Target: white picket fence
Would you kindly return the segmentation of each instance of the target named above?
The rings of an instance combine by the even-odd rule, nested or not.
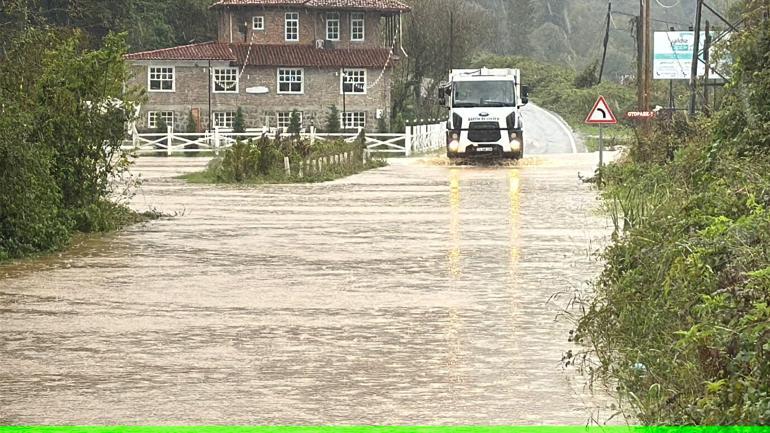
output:
[[[265,129],[259,130],[249,130],[243,133],[236,133],[231,130],[216,129],[202,133],[177,133],[170,127],[166,133],[139,133],[135,131],[122,147],[122,150],[132,152],[138,155],[147,155],[214,152],[216,154],[231,147],[238,140],[258,139],[266,136],[273,139],[278,135],[278,131]],[[445,146],[445,123],[407,125],[405,133],[365,133],[365,144],[370,153],[377,153],[410,156],[415,153],[421,153],[439,149]],[[303,139],[307,139],[312,143],[325,140],[342,140],[353,143],[360,135],[361,131],[341,133],[317,133],[314,128],[300,134]]]

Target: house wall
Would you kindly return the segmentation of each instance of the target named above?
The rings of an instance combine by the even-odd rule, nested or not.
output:
[[[291,9],[266,9],[259,7],[241,7],[236,9],[224,10],[220,12],[218,29],[218,41],[226,43],[285,44],[302,44],[306,45],[315,44],[315,41],[326,37],[326,11]],[[365,13],[365,41],[351,41],[350,27],[350,20],[351,12],[339,11],[340,17],[340,40],[331,42],[333,48],[380,48],[385,46],[381,34],[381,14],[374,12]],[[285,12],[298,12],[300,16],[300,24],[299,41],[289,43],[285,39]],[[252,16],[265,16],[265,30],[253,30],[252,23]]]
[[[247,67],[240,79],[238,94],[210,93],[211,111],[236,111],[239,107],[244,111],[247,128],[275,127],[277,123],[276,113],[297,110],[303,112],[303,126],[308,128],[312,124],[321,129],[325,126],[330,105],[336,105],[341,113],[343,109],[343,97],[340,86],[339,68],[304,68],[304,95],[277,94],[277,67]],[[148,66],[175,66],[175,92],[146,92],[147,100],[142,106],[137,128],[146,131],[149,111],[174,111],[175,130],[184,131],[192,108],[200,109],[203,128],[207,129],[209,125],[209,85],[208,62],[134,61],[132,67],[134,74],[130,84],[143,89],[148,89]],[[345,104],[347,112],[366,112],[366,130],[376,131],[378,122],[376,116],[378,108],[386,119],[389,112],[391,93],[391,72],[388,68],[376,88],[368,89],[365,95],[345,94]],[[246,87],[267,86],[270,92],[264,95],[246,94]],[[381,69],[367,69],[367,84],[371,85],[380,75]],[[226,67],[226,63],[212,63],[212,67]]]

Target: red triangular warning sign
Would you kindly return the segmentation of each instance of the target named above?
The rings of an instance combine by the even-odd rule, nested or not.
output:
[[[617,120],[605,99],[603,96],[600,96],[585,121],[586,124],[617,124]]]

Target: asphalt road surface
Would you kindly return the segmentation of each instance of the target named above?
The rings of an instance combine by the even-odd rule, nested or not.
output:
[[[444,158],[401,159],[389,166],[332,183],[288,186],[230,187],[188,185],[172,176],[201,168],[206,162],[195,158],[144,158],[135,167],[146,181],[131,205],[142,211],[150,207],[178,215],[107,236],[79,238],[71,250],[48,257],[0,267],[0,424],[134,424],[167,425],[250,424],[309,425],[584,424],[591,418],[608,419],[610,400],[600,388],[591,393],[583,376],[561,362],[564,352],[581,350],[567,341],[571,322],[559,314],[577,289],[582,290],[600,267],[592,256],[609,234],[607,221],[598,215],[596,193],[577,176],[591,174],[598,156],[574,153],[571,138],[545,113],[532,106],[527,115],[528,158],[515,166],[451,167]]]

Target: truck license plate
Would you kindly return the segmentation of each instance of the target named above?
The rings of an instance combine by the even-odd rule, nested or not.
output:
[[[477,150],[479,152],[492,152],[493,150],[493,148],[489,147],[478,147]]]

